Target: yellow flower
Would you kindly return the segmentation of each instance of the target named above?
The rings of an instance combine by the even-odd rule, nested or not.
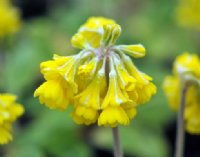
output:
[[[199,105],[200,107],[200,86],[199,82],[200,78],[199,71],[200,73],[200,60],[197,55],[190,54],[186,53],[184,53],[176,58],[173,69],[173,76],[167,76],[164,81],[163,86],[163,88],[168,99],[169,104],[171,108],[175,111],[178,111],[180,106],[180,101],[181,87],[183,82],[180,80],[185,79],[190,83],[187,89],[186,95],[185,98],[185,110],[184,117],[186,124],[186,130],[191,133],[194,134],[200,133],[200,116],[198,116],[198,115],[200,111]]]
[[[193,134],[199,134],[200,132],[200,104],[192,104],[188,106],[187,107],[185,113],[186,129],[189,132]]]
[[[21,23],[20,18],[20,14],[18,9],[17,8],[12,6],[10,1],[8,0],[0,0],[0,38],[2,38],[6,36],[7,35],[15,33],[19,30]]]
[[[102,17],[92,17],[88,19],[85,24],[83,24],[75,35],[73,36],[71,41],[73,46],[82,49],[86,48],[84,49],[98,48],[100,45],[101,38],[103,34],[103,26],[109,24],[115,24],[115,21],[113,20]]]
[[[200,61],[199,57],[195,54],[190,54],[186,52],[176,58],[176,60],[174,64],[174,73],[180,74],[183,73],[191,73],[196,77],[200,78],[200,69],[196,67],[200,67]]]
[[[152,82],[151,84],[152,79],[151,77],[145,74],[138,70],[136,66],[134,65],[129,57],[124,54],[120,53],[122,54],[123,62],[127,70],[130,74],[132,76],[136,79],[137,82],[136,83],[135,89],[131,90],[128,90],[128,93],[129,97],[137,98],[136,101],[137,104],[143,104],[150,100],[151,96],[155,94],[157,90],[155,85]]]
[[[178,24],[180,24],[182,26],[190,28],[193,28],[197,30],[200,30],[200,1],[198,0],[180,0],[179,4],[176,9],[176,17]]]
[[[82,105],[78,105],[74,107],[74,110],[72,114],[74,121],[78,124],[82,124],[89,125],[95,123],[98,117],[98,111],[90,107],[86,107]]]
[[[168,76],[165,79],[165,80],[163,84],[163,88],[167,97],[168,97],[168,101],[170,106],[174,111],[178,111],[180,102],[180,90],[179,79],[178,77]]]
[[[108,126],[115,127],[118,125],[128,125],[132,119],[136,116],[138,104],[144,103],[150,99],[152,95],[156,93],[156,87],[152,84],[152,78],[138,70],[132,62],[130,57],[125,54],[126,53],[134,57],[141,57],[145,55],[145,48],[141,45],[124,45],[114,46],[115,42],[118,38],[121,32],[121,27],[112,20],[100,17],[92,17],[84,24],[72,38],[72,46],[82,49],[80,53],[75,55],[66,57],[54,56],[54,60],[48,61],[41,64],[41,72],[46,80],[46,82],[39,87],[35,92],[35,96],[39,96],[40,102],[45,104],[51,108],[58,108],[63,110],[67,107],[69,103],[72,104],[73,109],[72,116],[76,123],[88,125],[96,123],[100,126]]]
[[[120,88],[118,83],[117,82],[117,78],[115,73],[110,72],[109,77],[109,85],[108,90],[103,102],[102,103],[101,108],[104,109],[108,107],[113,107],[118,106],[122,104],[129,103],[135,103],[127,97]]]
[[[145,47],[144,49],[143,45],[139,44],[137,45],[122,45],[115,47],[118,49],[124,52],[133,57],[138,58],[144,57],[146,52]]]
[[[104,109],[99,118],[98,123],[99,126],[103,126],[101,125],[115,127],[120,124],[124,125],[128,125],[129,123],[129,119],[126,113],[122,107],[118,106],[114,107],[108,107],[105,109]]]
[[[54,109],[59,108],[57,109],[63,110],[67,107],[71,98],[72,93],[69,93],[72,91],[68,91],[69,87],[68,87],[66,82],[63,81],[65,80],[49,80],[44,83],[35,91],[34,96],[39,96],[40,102],[42,104],[46,104],[49,108]]]
[[[12,133],[11,135],[12,127],[12,123],[20,116],[24,113],[24,108],[19,104],[15,102],[17,97],[11,94],[0,94],[0,144],[5,144],[12,140]]]

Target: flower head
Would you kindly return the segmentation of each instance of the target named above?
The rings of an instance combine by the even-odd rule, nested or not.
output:
[[[184,117],[186,124],[186,130],[191,133],[200,133],[200,116],[199,118],[198,114],[200,111],[200,74],[200,60],[198,56],[194,54],[184,53],[176,58],[173,69],[173,76],[167,76],[163,84],[163,86],[164,90],[169,102],[170,107],[175,111],[179,110],[180,99],[181,87],[184,82],[182,81],[186,81],[189,84],[185,98],[185,110]]]
[[[82,25],[76,34],[72,38],[71,42],[74,47],[81,49],[80,53],[75,55],[65,57],[57,56],[53,60],[41,63],[41,71],[47,81],[39,87],[35,92],[35,96],[39,96],[40,102],[46,104],[48,107],[53,108],[65,109],[71,103],[73,107],[73,111],[72,115],[75,122],[79,124],[83,124],[88,125],[96,123],[100,126],[109,126],[114,127],[120,124],[123,125],[128,125],[135,116],[137,112],[137,106],[144,103],[150,99],[152,95],[156,93],[156,88],[152,81],[151,77],[143,73],[137,69],[128,55],[129,55],[135,58],[143,57],[145,54],[145,49],[141,44],[133,45],[120,45],[116,46],[115,43],[121,32],[121,28],[115,21],[101,17],[93,17],[88,19],[86,23]]]
[[[23,114],[24,110],[24,108],[19,104],[15,102],[16,100],[16,96],[9,94],[0,94],[0,144],[5,144],[12,140],[12,133],[11,135],[12,128],[12,124],[17,118]]]
[[[20,14],[18,9],[12,6],[10,0],[0,0],[0,18],[1,16],[0,21],[0,38],[2,38],[7,35],[10,34],[14,33],[18,31],[21,24],[20,18]]]

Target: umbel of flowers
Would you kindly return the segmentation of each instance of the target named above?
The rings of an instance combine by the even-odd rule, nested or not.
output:
[[[16,103],[16,96],[15,96],[11,94],[0,94],[0,144],[5,144],[12,140],[12,135],[11,133],[12,129],[12,125],[14,121],[16,121],[17,118],[23,114],[24,110],[24,109],[21,104]]]
[[[62,56],[54,55],[53,60],[48,61],[41,63],[40,67],[46,81],[35,91],[34,96],[39,97],[40,103],[44,104],[52,109],[56,109],[65,110],[70,103],[73,107],[72,117],[77,124],[84,124],[88,125],[96,123],[100,126],[109,126],[114,127],[120,124],[123,125],[128,125],[131,119],[135,117],[138,105],[145,103],[150,99],[152,95],[156,93],[156,86],[151,82],[152,78],[139,70],[137,68],[129,57],[138,58],[145,56],[145,49],[141,44],[135,45],[114,45],[121,32],[121,28],[115,21],[101,17],[90,17],[87,21],[72,38],[71,42],[74,47],[81,50],[78,54],[70,56]]]
[[[200,60],[198,56],[194,54],[185,53],[179,56],[178,56],[174,63],[173,71],[173,75],[171,76],[167,76],[164,82],[164,89],[167,97],[169,101],[170,106],[174,111],[178,111],[180,106],[180,99],[181,87],[184,83],[188,85],[185,98],[185,108],[184,117],[186,130],[190,133],[195,134],[200,134]]]
[[[19,30],[21,23],[20,19],[20,15],[19,11],[16,7],[12,6],[11,1],[12,0],[0,0],[0,39],[6,36],[7,35],[14,33],[15,33]]]

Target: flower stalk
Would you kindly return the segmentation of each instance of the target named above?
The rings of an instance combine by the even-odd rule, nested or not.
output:
[[[119,129],[120,128],[116,127],[112,129],[113,135],[113,145],[114,153],[114,157],[123,157],[123,152],[121,146],[119,134]]]
[[[187,90],[187,86],[188,87],[186,83],[182,86],[181,92],[180,103],[180,107],[177,118],[177,125],[176,140],[176,144],[175,157],[183,157],[185,141],[185,135],[184,118],[185,102],[186,94]]]

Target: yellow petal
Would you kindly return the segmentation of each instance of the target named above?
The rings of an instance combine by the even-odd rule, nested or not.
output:
[[[135,87],[136,83],[137,83],[135,78],[131,76],[125,68],[122,62],[120,61],[116,58],[115,57],[114,62],[116,68],[118,79],[118,81],[120,84],[121,89],[125,89],[127,91],[133,90]]]
[[[129,123],[129,119],[126,113],[122,107],[118,106],[119,107],[115,106],[117,107],[110,107],[103,109],[103,110],[100,115],[98,121],[98,125],[101,126],[107,126],[116,127],[118,125],[128,125]]]
[[[74,97],[75,101],[75,103],[80,104],[85,106],[90,107],[97,110],[100,109],[100,90],[101,82],[103,81],[103,77],[101,76],[96,76],[96,77],[86,89],[82,92],[76,96]]]
[[[102,103],[102,104],[101,108],[103,109],[109,107],[115,106],[115,107],[125,103],[134,103],[129,99],[127,98],[121,90],[119,86],[117,80],[116,75],[117,74],[113,75],[110,73],[109,81],[109,85],[107,93]]]
[[[173,70],[175,74],[179,74],[188,72],[199,78],[200,78],[200,60],[198,56],[194,54],[185,53],[177,57],[174,64],[174,68]]]
[[[11,124],[9,123],[7,123],[3,125],[0,125],[0,144],[6,144],[12,140],[12,136],[11,131],[12,127],[11,129]]]
[[[72,96],[73,95],[69,86],[63,81],[53,80],[49,80],[44,83],[39,87],[36,90],[34,94],[34,97],[36,97],[38,96],[40,100],[40,103],[43,104],[47,105],[49,108],[54,109],[58,109],[56,108],[63,110],[67,107]]]
[[[165,94],[168,99],[169,104],[171,108],[175,111],[178,111],[180,102],[180,88],[179,81],[178,77],[168,76],[167,76],[164,81],[163,86],[163,88],[165,92]]]
[[[189,133],[194,134],[200,134],[200,109],[199,104],[190,104],[190,106],[186,107],[185,110],[185,115],[184,115],[186,122],[186,129]]]
[[[101,17],[92,17],[88,19],[86,23],[81,26],[78,32],[72,38],[71,42],[73,46],[81,49],[86,48],[86,49],[97,48],[100,46],[100,43],[103,32],[103,25],[110,24],[114,24],[115,22],[115,21]]]
[[[13,122],[20,116],[24,113],[24,109],[22,105],[17,103],[16,102],[16,96],[11,94],[6,93],[4,94],[0,94],[0,125],[2,125],[6,122]]]
[[[116,41],[120,35],[121,31],[121,29],[120,25],[116,24],[105,24],[107,25],[103,25],[104,32],[102,37],[102,41],[105,47],[106,46],[110,46],[114,45]]]
[[[82,124],[89,125],[95,123],[97,119],[98,115],[98,111],[93,109],[94,108],[88,107],[87,107],[80,105],[76,105],[72,114],[72,116],[74,120],[77,124]]]
[[[145,56],[146,51],[143,45],[139,44],[137,45],[122,45],[116,46],[116,49],[118,49],[126,53],[131,56],[136,58],[140,58]]]

